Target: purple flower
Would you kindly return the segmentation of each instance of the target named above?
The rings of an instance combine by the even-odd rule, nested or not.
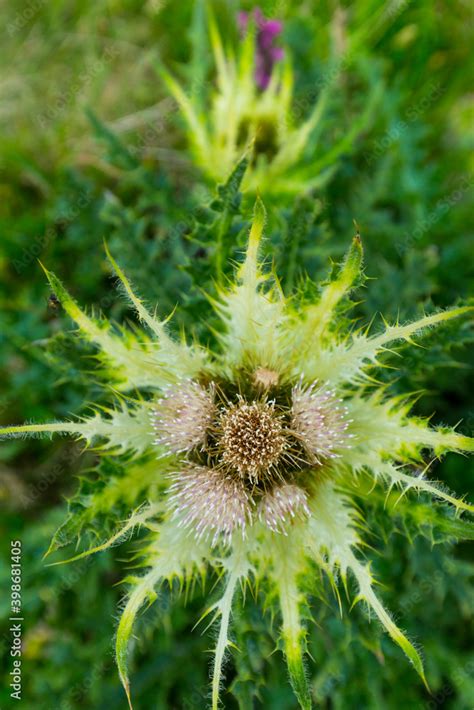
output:
[[[282,59],[284,53],[281,47],[274,46],[274,42],[278,35],[281,34],[283,26],[281,21],[277,20],[266,20],[260,8],[256,7],[253,12],[253,18],[257,31],[255,80],[257,85],[260,89],[265,90],[270,82],[274,64]],[[241,32],[245,33],[248,29],[250,13],[240,12],[238,16],[238,22]]]

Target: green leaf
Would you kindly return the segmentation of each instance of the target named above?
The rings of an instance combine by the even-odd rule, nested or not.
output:
[[[98,139],[104,142],[108,149],[108,155],[110,162],[125,170],[134,170],[140,167],[140,163],[130,152],[114,133],[99,119],[90,108],[86,110],[86,114],[93,128]]]
[[[211,203],[211,207],[215,210],[219,212],[227,211],[232,214],[237,214],[239,211],[242,197],[240,191],[241,184],[245,174],[249,161],[245,154],[235,167],[225,183],[217,187],[218,198]]]

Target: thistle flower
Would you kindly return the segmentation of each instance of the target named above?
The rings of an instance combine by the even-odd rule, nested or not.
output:
[[[220,537],[228,544],[231,540],[232,534],[238,529],[244,531],[247,524],[251,519],[251,510],[249,496],[241,479],[224,474],[218,469],[194,465],[178,472],[172,476],[173,482],[170,488],[170,494],[168,504],[178,522],[179,526],[187,527],[196,538],[211,534],[214,545]]]
[[[275,532],[280,532],[284,534],[295,517],[300,517],[304,518],[310,515],[310,510],[308,504],[308,496],[301,487],[286,483],[282,485],[278,485],[270,492],[263,496],[259,506],[259,519],[271,530]]]
[[[221,418],[222,435],[220,440],[222,453],[221,461],[236,470],[240,476],[248,478],[257,483],[259,479],[265,477],[279,461],[287,443],[282,423],[282,417],[275,414],[274,403],[265,402],[261,403],[254,402],[250,404],[240,400],[236,405],[224,411]]]
[[[166,446],[169,450],[178,453],[191,449],[205,441],[207,430],[211,422],[214,408],[212,392],[204,390],[198,383],[190,381],[177,385],[168,387],[153,411],[152,420],[157,436],[155,444]]]
[[[299,434],[305,449],[313,454],[316,462],[320,462],[326,458],[332,458],[338,456],[337,451],[342,447],[349,445],[349,439],[346,432],[350,422],[347,417],[348,409],[344,405],[342,399],[337,399],[335,390],[319,386],[317,382],[313,382],[307,388],[300,383],[293,388],[292,395],[292,419],[294,428]]]
[[[145,575],[129,579],[131,589],[119,623],[116,641],[117,666],[131,706],[131,694],[127,670],[127,648],[136,615],[166,579],[190,583],[207,571],[216,573],[222,585],[222,595],[209,609],[220,624],[213,660],[212,707],[217,709],[223,660],[230,645],[231,604],[245,586],[265,581],[272,590],[291,682],[301,708],[311,708],[312,700],[304,669],[306,594],[313,594],[314,566],[319,566],[336,589],[339,579],[346,585],[349,573],[357,586],[357,601],[365,602],[424,679],[421,655],[392,619],[375,592],[373,575],[362,553],[364,525],[354,501],[355,484],[365,477],[376,486],[398,486],[406,492],[423,491],[451,504],[458,512],[474,510],[472,506],[417,473],[424,452],[473,451],[473,440],[448,428],[432,428],[427,421],[410,415],[409,401],[394,397],[372,377],[380,356],[393,343],[408,341],[429,328],[472,312],[472,308],[460,307],[427,315],[412,323],[387,325],[375,335],[349,326],[343,316],[362,267],[361,239],[356,237],[337,273],[322,287],[317,301],[309,303],[286,298],[258,259],[265,212],[258,200],[245,256],[230,287],[220,287],[215,306],[223,326],[217,351],[171,339],[164,323],[149,313],[110,254],[109,260],[144,325],[151,332],[114,332],[108,322],[93,320],[82,311],[55,276],[47,272],[51,286],[85,339],[95,344],[103,367],[118,393],[117,406],[74,421],[3,428],[2,437],[41,433],[65,433],[81,437],[88,444],[100,441],[105,452],[135,456],[152,455],[151,474],[161,486],[139,487],[136,481],[127,492],[127,502],[135,494],[136,507],[123,527],[107,542],[72,559],[110,547],[139,524],[150,530],[141,554]],[[140,390],[141,397],[133,399],[125,393]]]
[[[182,85],[162,67],[159,73],[181,110],[194,163],[213,184],[223,182],[244,153],[249,155],[250,163],[241,188],[254,194],[259,190],[267,195],[294,195],[324,186],[334,172],[338,156],[349,151],[352,143],[371,119],[377,94],[369,90],[369,98],[362,115],[357,117],[350,129],[325,151],[321,146],[316,154],[309,144],[322,126],[338,72],[327,69],[328,80],[317,90],[313,87],[296,103],[293,99],[294,76],[288,51],[273,46],[273,41],[282,28],[278,20],[266,21],[257,10],[252,17],[241,17],[240,24],[246,29],[237,51],[225,46],[213,17],[209,21],[209,31],[216,72],[215,89],[208,82],[188,87]],[[200,65],[190,71],[199,77]],[[203,61],[198,57],[190,61],[199,64]]]

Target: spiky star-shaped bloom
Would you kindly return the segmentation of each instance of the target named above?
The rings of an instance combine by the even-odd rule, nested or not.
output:
[[[426,480],[418,471],[423,452],[473,451],[473,440],[446,428],[431,428],[425,420],[410,416],[407,401],[390,397],[371,375],[381,353],[392,343],[410,340],[416,334],[473,310],[466,307],[438,312],[406,325],[388,325],[375,336],[363,331],[343,332],[340,307],[357,282],[362,258],[360,239],[356,237],[337,274],[321,288],[317,301],[298,305],[285,297],[257,258],[264,224],[264,209],[258,200],[245,257],[231,286],[221,289],[214,303],[222,322],[219,350],[215,352],[171,339],[164,325],[148,312],[113,259],[108,258],[149,333],[114,332],[108,322],[90,319],[76,304],[52,274],[47,274],[52,286],[83,337],[95,344],[118,390],[142,393],[135,400],[120,394],[119,406],[77,421],[9,427],[2,431],[2,436],[61,432],[82,437],[89,444],[98,439],[109,454],[152,455],[152,461],[125,493],[136,505],[127,522],[109,541],[81,555],[107,548],[139,524],[150,529],[142,553],[145,575],[129,580],[132,586],[119,623],[116,642],[117,666],[131,705],[131,695],[127,671],[127,648],[135,617],[147,601],[153,601],[161,583],[175,579],[191,582],[209,569],[216,572],[223,586],[222,596],[210,607],[220,624],[213,660],[212,707],[217,709],[223,658],[230,643],[232,602],[244,586],[264,583],[275,592],[284,651],[294,691],[302,708],[310,708],[312,701],[304,670],[305,634],[302,612],[313,589],[314,569],[318,565],[335,586],[340,578],[345,585],[349,574],[358,588],[357,599],[365,602],[424,679],[421,656],[390,616],[375,593],[371,571],[361,552],[363,523],[351,495],[351,483],[367,476],[376,485],[428,492],[450,503],[458,511],[473,511],[473,507]],[[143,491],[143,478],[151,472],[152,485]]]
[[[328,71],[329,78],[319,91],[306,91],[298,101],[294,101],[294,75],[288,51],[278,53],[267,69],[261,67],[271,49],[261,50],[262,18],[259,29],[252,18],[247,17],[245,34],[237,50],[226,46],[212,17],[209,22],[209,31],[216,72],[215,79],[184,87],[165,69],[161,68],[160,73],[168,89],[180,108],[194,162],[211,183],[222,183],[245,153],[249,155],[250,163],[241,188],[254,194],[259,190],[266,195],[294,195],[321,187],[328,181],[334,172],[336,159],[348,149],[370,119],[376,97],[373,91],[366,107],[342,138],[331,142],[330,149],[325,149],[322,139],[315,150],[309,145],[323,124],[337,72]],[[273,39],[276,22],[268,22]],[[194,74],[201,75],[198,65]],[[203,63],[199,56],[194,62]]]

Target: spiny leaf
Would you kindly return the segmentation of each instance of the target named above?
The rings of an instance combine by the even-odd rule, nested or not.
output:
[[[218,199],[215,199],[211,204],[212,209],[221,212],[226,210],[233,214],[238,214],[242,197],[240,190],[243,179],[249,163],[247,156],[245,154],[235,166],[226,182],[222,185],[217,185]]]
[[[48,566],[55,566],[67,564],[73,562],[109,548],[121,540],[131,531],[136,527],[144,523],[150,518],[154,517],[161,509],[161,505],[150,505],[132,513],[129,519],[114,535],[104,542],[90,549],[80,553],[70,558],[49,564]],[[53,552],[55,548],[52,543],[45,555],[46,557]]]

